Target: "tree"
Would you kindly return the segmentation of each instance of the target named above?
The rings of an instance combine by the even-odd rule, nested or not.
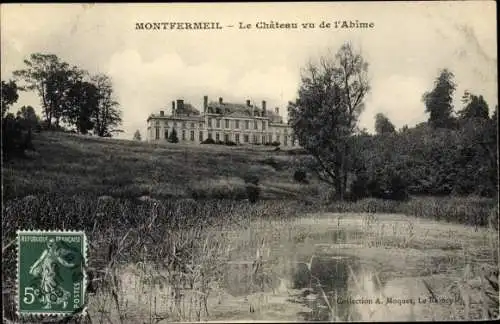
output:
[[[375,117],[375,129],[378,134],[395,133],[395,127],[386,116],[382,113],[378,113]]]
[[[96,85],[90,82],[78,80],[71,85],[67,95],[67,100],[64,115],[64,121],[72,125],[76,126],[78,132],[82,134],[86,134],[94,128],[94,122],[91,118],[97,113],[99,101],[99,90]]]
[[[94,124],[94,132],[97,136],[104,137],[111,137],[113,132],[119,131],[115,128],[122,123],[120,106],[118,102],[114,100],[114,94],[111,79],[106,75],[100,74],[93,77],[92,80],[98,91],[98,107],[92,116],[92,120]]]
[[[497,131],[498,131],[498,105],[496,105],[493,113],[491,117],[492,124],[494,129]]]
[[[337,199],[343,199],[346,191],[348,167],[351,153],[348,146],[348,139],[356,132],[358,118],[364,108],[363,100],[369,89],[367,73],[368,65],[360,54],[354,52],[351,44],[345,43],[334,56],[322,56],[317,64],[310,63],[302,74],[298,97],[294,103],[289,102],[290,123],[299,144],[313,156],[318,165],[313,169],[321,180],[334,186]]]
[[[135,130],[137,131],[134,133],[133,139],[137,141],[141,141],[141,135],[139,130]]]
[[[23,106],[18,110],[17,114],[17,118],[22,124],[24,128],[29,129],[35,129],[39,124],[39,118],[34,109],[32,106]]]
[[[1,83],[1,100],[2,118],[4,117],[6,112],[8,111],[9,107],[17,101],[19,97],[17,84],[13,81],[6,82],[2,80]]]
[[[428,122],[434,128],[454,128],[454,119],[452,115],[453,109],[453,94],[456,88],[456,85],[453,80],[454,74],[447,69],[443,69],[437,79],[436,79],[434,88],[432,91],[424,93],[422,99],[426,106],[426,112],[430,114]]]
[[[25,90],[33,90],[37,91],[40,97],[43,110],[43,114],[48,127],[50,128],[54,118],[57,126],[62,114],[62,110],[64,106],[64,97],[68,87],[68,83],[71,78],[75,76],[73,71],[66,62],[62,62],[55,54],[50,54],[32,53],[29,58],[23,61],[28,66],[24,69],[18,70],[13,73],[16,78],[23,81],[27,84],[20,89]]]
[[[179,141],[177,134],[177,132],[175,128],[174,128],[170,134],[168,140],[168,142],[173,143],[178,143]]]
[[[462,120],[466,119],[475,118],[489,119],[489,109],[488,105],[484,99],[482,95],[477,96],[467,91],[466,90],[462,98],[462,103],[464,104],[464,108],[457,113]]]

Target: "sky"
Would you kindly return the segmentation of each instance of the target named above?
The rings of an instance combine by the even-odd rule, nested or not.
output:
[[[368,71],[371,89],[365,100],[365,109],[359,121],[361,127],[373,132],[375,114],[382,112],[399,128],[406,124],[410,127],[428,118],[421,98],[423,93],[430,90],[441,69],[447,68],[454,73],[457,86],[455,94],[455,109],[462,108],[460,99],[465,89],[484,96],[492,111],[498,102],[497,83],[496,3],[491,1],[428,2],[270,3],[135,4],[1,4],[1,80],[10,80],[13,71],[24,67],[23,60],[35,52],[56,54],[60,59],[93,73],[105,73],[111,77],[116,97],[123,112],[123,132],[118,138],[131,139],[137,129],[145,136],[147,116],[162,110],[171,113],[171,100],[182,99],[202,110],[204,94],[214,101],[223,96],[224,101],[244,103],[248,99],[259,105],[265,99],[268,109],[278,107],[285,118],[287,101],[295,101],[300,83],[301,70],[309,61],[338,50],[348,40],[369,64]],[[136,30],[136,22],[220,22],[222,30]],[[321,22],[345,21],[373,23],[373,28],[356,29],[334,28],[318,28]],[[41,111],[37,94],[23,92],[12,110],[28,104]],[[298,29],[257,29],[258,22],[299,23]],[[315,28],[301,28],[301,23],[315,23]],[[250,29],[239,29],[240,23],[252,25]]]

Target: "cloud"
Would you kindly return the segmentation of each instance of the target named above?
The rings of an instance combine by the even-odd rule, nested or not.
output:
[[[466,89],[483,95],[492,109],[497,102],[497,82],[496,25],[495,4],[490,2],[436,2],[423,5],[416,3],[366,3],[256,4],[180,4],[154,5],[150,4],[90,5],[3,5],[1,13],[2,78],[9,78],[13,70],[23,67],[23,59],[33,52],[54,53],[64,60],[94,73],[108,73],[113,81],[116,96],[122,107],[125,133],[120,137],[131,138],[136,128],[145,134],[147,116],[162,109],[170,113],[170,102],[180,97],[200,108],[205,94],[213,101],[221,95],[227,101],[244,102],[247,98],[257,103],[266,99],[269,108],[279,106],[285,111],[286,103],[296,97],[300,79],[300,69],[310,59],[326,53],[328,47],[335,52],[345,40],[351,40],[368,61],[372,90],[366,100],[366,110],[361,117],[361,126],[372,130],[376,112],[384,112],[398,128],[406,124],[410,126],[427,119],[421,99],[423,92],[430,90],[441,68],[448,68],[456,74],[457,88],[455,101],[458,108],[462,92]],[[135,31],[136,21],[220,21],[224,24],[255,23],[259,21],[300,22],[351,20],[374,21],[376,28],[369,30],[256,30],[226,29],[222,31]],[[35,94],[22,94],[19,103],[39,107],[39,101]]]
[[[374,130],[375,115],[378,113],[384,113],[396,127],[401,127],[406,124],[411,126],[425,119],[425,107],[421,100],[423,93],[428,90],[429,84],[427,84],[427,80],[415,77],[403,75],[390,75],[392,76],[372,82],[371,94],[368,98],[366,104],[367,108],[361,116],[360,126],[366,128],[370,131]]]

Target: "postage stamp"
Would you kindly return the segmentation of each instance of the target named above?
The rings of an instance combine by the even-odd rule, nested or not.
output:
[[[84,313],[85,305],[86,272],[85,274],[87,245],[85,232],[79,231],[17,231],[17,238],[18,247],[17,252],[17,311],[19,316],[61,316]]]

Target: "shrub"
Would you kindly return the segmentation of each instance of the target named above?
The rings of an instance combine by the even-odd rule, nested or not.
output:
[[[259,183],[259,177],[256,175],[252,173],[248,173],[244,175],[243,180],[244,180],[246,184],[252,184],[257,186]]]
[[[9,114],[2,121],[2,151],[5,158],[7,159],[14,156],[22,157],[25,156],[25,151],[29,149],[33,150],[32,139],[32,133],[31,128],[23,126],[22,121],[18,118],[14,118],[13,115]]]
[[[375,174],[370,177],[365,173],[358,174],[355,180],[350,185],[349,199],[354,201],[368,197],[382,199],[395,200],[400,201],[407,200],[409,197],[407,188],[409,187],[401,176],[397,174],[384,174],[381,172]]]
[[[260,187],[257,185],[249,184],[246,186],[246,190],[247,196],[248,198],[251,203],[255,203],[259,200],[260,194]]]
[[[357,201],[357,200],[369,197],[370,196],[368,188],[369,179],[367,175],[363,173],[358,175],[357,175],[356,179],[351,183],[349,193],[349,200]]]
[[[389,180],[390,182],[389,184],[388,193],[386,193],[386,199],[396,200],[400,201],[407,200],[409,197],[407,187],[408,187],[406,183],[400,175],[396,174],[391,176]]]
[[[292,149],[287,151],[287,153],[290,155],[306,155],[309,153],[304,149]]]
[[[215,142],[212,138],[209,138],[205,139],[205,140],[200,143],[202,144],[215,144]]]
[[[280,146],[280,142],[276,141],[274,141],[270,144],[273,146],[277,146],[275,147]]]
[[[246,186],[245,187],[248,200],[252,203],[254,203],[258,201],[260,196],[259,177],[255,174],[251,173],[247,173],[243,178],[245,182]]]
[[[304,170],[300,169],[299,170],[295,170],[294,175],[294,177],[293,175],[295,181],[301,183],[308,183],[307,176],[306,172]]]
[[[224,143],[226,144],[224,145],[231,146],[236,146],[237,144],[233,141],[228,141]]]
[[[173,143],[178,143],[179,141],[177,134],[177,131],[174,129],[173,129],[168,139],[168,142]]]

